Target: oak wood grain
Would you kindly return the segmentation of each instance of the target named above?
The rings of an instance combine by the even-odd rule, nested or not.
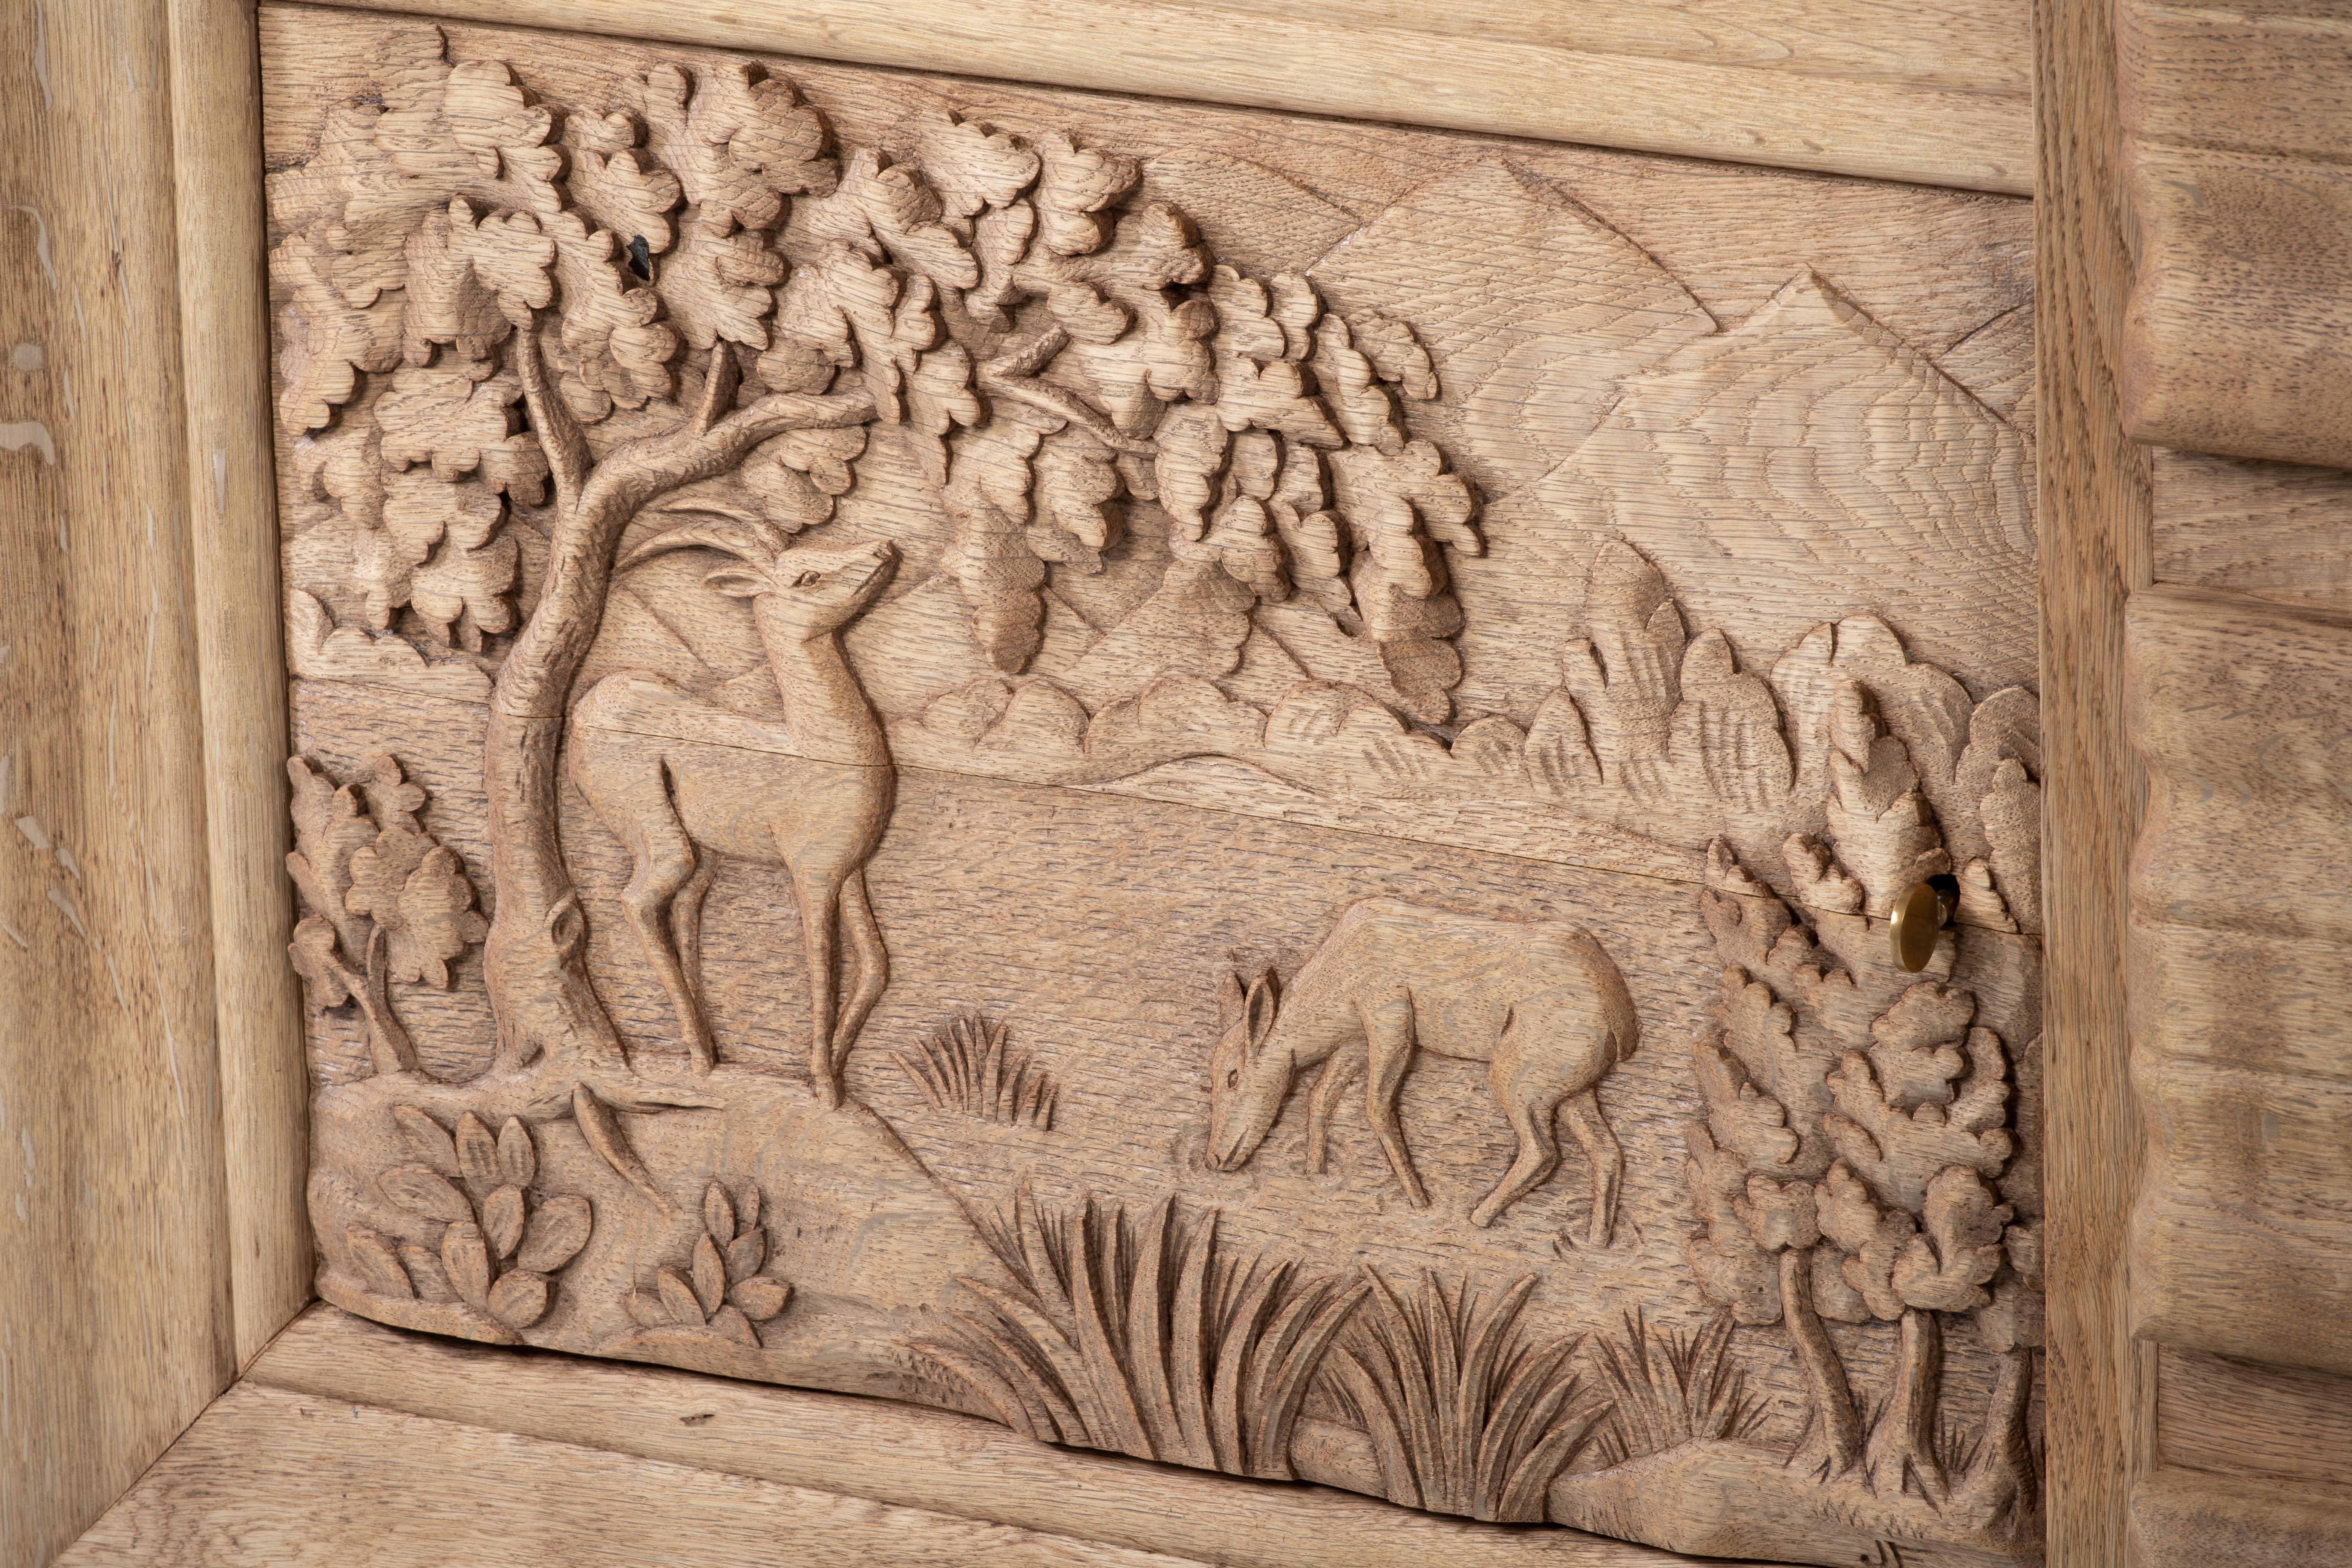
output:
[[[923,1568],[983,1560],[1031,1568],[1181,1568],[1185,1559],[609,1452],[242,1383],[221,1397],[154,1468],[59,1561],[67,1568],[211,1568],[217,1564],[360,1560],[391,1568],[463,1562],[487,1568],[637,1568],[644,1563],[685,1561],[739,1568],[777,1562],[780,1549],[811,1568]]]
[[[751,1384],[691,1373],[551,1354],[513,1355],[383,1327],[320,1305],[299,1319],[249,1371],[249,1384],[714,1471],[1243,1568],[1404,1568],[1440,1558],[1473,1568],[1545,1563],[1611,1568],[1661,1568],[1693,1559],[1569,1531],[1524,1531],[1421,1514],[1321,1487],[1269,1488],[1081,1450],[1045,1448],[991,1422],[893,1402]]]
[[[2158,449],[2154,454],[2153,576],[2158,582],[2240,593],[2287,605],[2352,611],[2352,475],[2340,468]]]
[[[2133,1235],[2132,1293],[2139,1331],[2165,1342],[2284,1364],[2352,1372],[2352,1328],[2343,1316],[2341,1260],[2352,1239],[2352,1095],[2335,1001],[2352,969],[2352,813],[2338,783],[2352,690],[2352,617],[2201,590],[2158,586],[2136,595],[2129,613],[2128,723],[2151,780],[2150,808],[2134,859],[2130,950],[2134,1083],[2154,1137]]]
[[[2310,1491],[2352,1501],[2352,1384],[2340,1374],[2224,1357],[2200,1351],[2166,1346],[2158,1352],[2156,1463]]]
[[[206,863],[197,621],[223,609],[202,599],[188,519],[173,217],[173,128],[165,5],[116,3],[10,8],[0,18],[0,1563],[38,1568],[95,1518],[234,1375],[230,1251]]]
[[[2025,54],[2022,11],[2006,5],[1979,21],[1961,21],[1969,65],[1937,65],[1951,14],[1900,5],[1850,15],[1758,5],[1674,15],[1665,7],[1624,7],[1562,24],[1549,8],[1511,7],[1498,28],[1432,26],[1418,6],[1365,15],[1341,4],[1179,6],[1138,0],[1025,0],[1018,5],[966,2],[912,13],[880,0],[840,0],[817,7],[745,0],[730,5],[643,9],[610,0],[440,0],[429,11],[450,17],[727,47],[769,49],[823,58],[1412,123],[2017,194],[2031,191],[2030,111],[2018,78]],[[371,9],[415,10],[411,4],[371,3]]]
[[[2132,1492],[2130,1537],[2136,1562],[2147,1568],[2200,1568],[2227,1563],[2232,1568],[2318,1568],[2343,1562],[2352,1548],[2352,1506],[2296,1490],[2168,1468],[2150,1473]]]
[[[2126,869],[2139,795],[2121,722],[2125,595],[2148,580],[2148,459],[2126,436],[2117,387],[2125,305],[2132,279],[2117,143],[2111,7],[2095,0],[2060,0],[2036,8],[2038,370],[2043,724],[2051,739],[2044,817],[2051,1204],[2049,1489],[2046,1548],[2055,1563],[2104,1566],[2124,1562],[2126,1481],[2146,1466],[2145,1354],[2130,1340],[2126,1302],[2127,1222],[2142,1138],[2129,1092],[2122,963]]]
[[[287,5],[264,13],[291,668],[298,964],[317,1017],[313,1207],[328,1300],[390,1324],[990,1414],[1025,1436],[1275,1482],[1315,1479],[1437,1513],[1607,1531],[1690,1553],[1989,1565],[2039,1556],[2041,826],[2021,206],[1999,197],[1404,130]],[[1897,963],[1887,917],[1926,879],[1948,877],[1954,928]]]
[[[286,734],[273,458],[268,418],[268,328],[264,260],[259,64],[253,10],[237,0],[173,0],[169,11],[176,222],[194,601],[207,610],[194,618],[204,738],[203,761],[236,1357],[247,1363],[310,1297],[310,1248],[301,1191],[307,1165],[306,1093],[299,994],[277,951],[293,916],[283,861],[289,846],[282,761]]]
[[[2333,8],[2316,5],[2190,6],[2130,0],[2116,8],[2119,108],[2139,268],[2124,348],[2126,424],[2137,438],[2178,447],[2296,462],[2352,466],[2352,361],[2342,349],[2347,236],[2352,236],[2352,172],[2345,162],[2352,110],[2343,87],[2352,29]]]

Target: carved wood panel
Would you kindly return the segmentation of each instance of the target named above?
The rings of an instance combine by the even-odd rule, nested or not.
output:
[[[1686,1551],[1819,1562],[1990,1563],[2039,1555],[2040,897],[2027,207],[2011,200],[1481,139],[270,6],[264,16],[299,922],[317,1094],[311,1200],[326,1298],[384,1322],[960,1408],[1038,1437],[1272,1479],[1311,1479],[1439,1512],[1593,1528]],[[1957,910],[1922,973],[1892,959],[1893,904],[1942,877]]]

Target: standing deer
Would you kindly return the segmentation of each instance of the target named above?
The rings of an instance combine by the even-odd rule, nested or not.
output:
[[[1397,1099],[1418,1050],[1489,1064],[1488,1082],[1517,1139],[1517,1156],[1499,1184],[1472,1210],[1471,1223],[1483,1227],[1552,1173],[1559,1161],[1556,1110],[1586,1152],[1592,1173],[1590,1244],[1606,1247],[1612,1237],[1624,1158],[1600,1109],[1595,1086],[1638,1042],[1638,1024],[1629,994],[1612,961],[1588,932],[1562,922],[1514,922],[1452,913],[1387,900],[1364,900],[1350,906],[1293,980],[1283,1002],[1271,969],[1245,989],[1229,973],[1220,986],[1231,1020],[1212,1058],[1209,1162],[1228,1172],[1244,1165],[1270,1130],[1299,1070],[1324,1063],[1308,1110],[1309,1164],[1320,1170],[1328,1118],[1357,1068],[1365,1071],[1369,1116],[1392,1169],[1414,1207],[1429,1203],[1401,1128]]]
[[[627,846],[635,869],[622,894],[623,910],[670,998],[696,1072],[712,1069],[715,1046],[688,974],[698,973],[700,911],[719,854],[783,868],[791,878],[801,919],[811,995],[813,1082],[827,1106],[839,1106],[847,1052],[887,982],[887,959],[863,873],[894,809],[895,773],[883,728],[842,652],[839,630],[874,601],[893,573],[898,552],[887,541],[835,551],[796,548],[760,523],[721,518],[670,530],[637,546],[619,564],[623,572],[662,552],[700,546],[734,558],[702,579],[709,588],[748,600],[783,703],[783,721],[768,722],[715,706],[646,671],[620,671],[600,680],[574,711],[568,772],[604,821]],[[836,953],[846,948],[846,984],[836,984]]]

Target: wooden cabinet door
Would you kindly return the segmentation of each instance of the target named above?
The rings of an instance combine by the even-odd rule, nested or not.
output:
[[[2041,1554],[2041,840],[2029,205],[2006,196],[673,47],[275,5],[261,11],[296,878],[315,1100],[310,1200],[326,1300],[395,1325],[950,1407],[1039,1438],[1498,1521],[1549,1521],[1708,1554],[1820,1563],[1985,1563]]]

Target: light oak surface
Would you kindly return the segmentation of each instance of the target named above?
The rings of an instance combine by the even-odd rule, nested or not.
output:
[[[282,519],[297,755],[288,763],[316,1095],[310,1196],[327,1299],[392,1325],[908,1401],[994,1418],[1026,1436],[1278,1483],[1312,1479],[1441,1514],[1597,1530],[1713,1556],[1985,1565],[2038,1557],[2042,1269],[2040,775],[2024,205],[2000,197],[1416,131],[274,5],[263,13]],[[1924,896],[1952,921],[1902,968],[1889,921]]]
[[[2158,582],[2234,592],[2294,605],[2352,611],[2352,473],[2337,468],[2158,449],[2154,454],[2153,576]]]
[[[2336,780],[2352,695],[2352,619],[2211,592],[2165,587],[2137,595],[2130,609],[2129,710],[2134,742],[2150,772],[2150,811],[2135,858],[2131,931],[2135,1086],[2156,1136],[2134,1231],[2133,1298],[2141,1331],[2169,1343],[2275,1363],[2352,1373],[2352,1339],[2341,1309],[2352,1157],[2341,1132],[2352,1113],[2335,996],[2347,976],[2352,907],[2345,893],[2352,814]]]
[[[2167,1468],[2151,1473],[2132,1497],[2130,1539],[2137,1561],[2147,1568],[2199,1568],[2223,1563],[2234,1568],[2317,1568],[2344,1562],[2352,1550],[2352,1505],[2298,1490]]]
[[[307,1396],[315,1405],[371,1407],[632,1458],[634,1475],[678,1474],[669,1467],[740,1477],[1117,1547],[1249,1568],[1404,1568],[1439,1559],[1475,1568],[1548,1564],[1647,1568],[1693,1560],[1568,1531],[1527,1531],[1428,1516],[1318,1486],[1268,1489],[1108,1455],[1042,1447],[991,1422],[910,1405],[549,1354],[516,1355],[382,1327],[322,1306],[293,1323],[247,1374],[247,1384]]]
[[[2036,205],[2042,706],[2050,742],[2045,814],[2052,1237],[2049,1554],[2054,1563],[2107,1567],[2124,1563],[2127,1486],[2147,1463],[2147,1355],[2131,1338],[2126,1299],[2128,1227],[2144,1136],[2130,1098],[2123,969],[2126,865],[2140,792],[2122,724],[2125,596],[2148,582],[2149,459],[2126,436],[2117,384],[2131,268],[2116,145],[2111,7],[2101,0],[2065,0],[2037,7],[2035,57],[2040,178]]]
[[[813,1568],[918,1568],[985,1561],[1034,1568],[1180,1568],[1181,1559],[644,1459],[241,1384],[220,1399],[112,1510],[58,1561],[68,1568],[228,1568],[232,1564],[363,1562],[393,1568],[463,1563],[490,1568],[628,1568],[649,1563],[685,1561],[739,1568],[788,1560]]]
[[[299,989],[278,959],[278,939],[293,918],[282,862],[289,845],[281,764],[286,729],[278,696],[285,678],[277,587],[275,479],[268,421],[268,375],[258,51],[250,8],[236,0],[174,0],[169,9],[177,253],[193,604],[203,723],[203,763],[236,1346],[242,1365],[310,1299],[310,1256],[302,1200],[308,1079],[301,1060]]]
[[[207,602],[188,516],[168,6],[126,3],[8,8],[0,26],[0,1562],[42,1564],[93,1521],[235,1374],[230,1212],[215,1036],[198,623],[233,609]]]
[[[2190,6],[2128,0],[2116,8],[2123,154],[2137,226],[2138,273],[2125,345],[2126,421],[2135,437],[2176,447],[2300,462],[2352,465],[2352,363],[2342,344],[2352,212],[2352,106],[2343,88],[2352,56],[2352,25],[2327,5]]]
[[[1918,5],[1620,5],[1562,8],[1518,3],[1454,16],[1418,5],[1349,5],[1336,0],[1262,0],[1185,6],[1154,0],[960,0],[913,13],[882,0],[841,0],[818,7],[751,0],[650,10],[606,0],[442,0],[423,9],[443,16],[729,47],[770,49],[821,58],[1379,120],[2027,195],[2032,163],[2026,8],[2012,2],[1954,11]]]

